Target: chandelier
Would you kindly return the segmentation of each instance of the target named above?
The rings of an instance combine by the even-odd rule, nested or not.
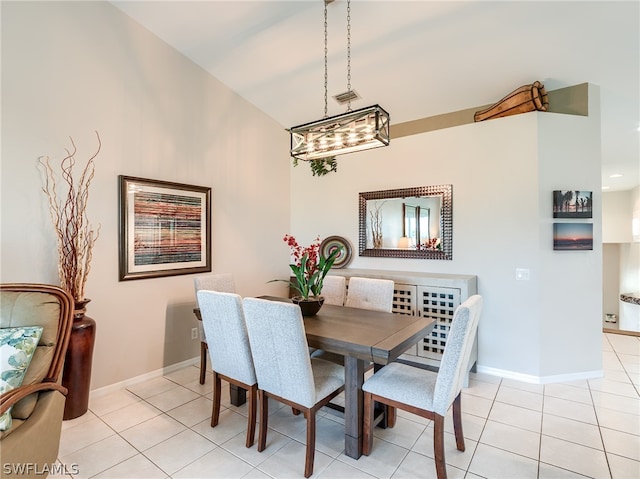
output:
[[[358,96],[351,89],[351,44],[350,21],[350,0],[347,0],[347,90],[346,94],[349,99],[347,103],[347,111],[343,114],[327,117],[327,84],[328,80],[327,65],[327,4],[334,0],[324,0],[324,117],[320,120],[307,123],[290,128],[291,140],[290,154],[294,159],[308,161],[325,159],[331,160],[338,155],[390,145],[389,125],[389,114],[377,104],[356,110],[351,110],[351,98]]]

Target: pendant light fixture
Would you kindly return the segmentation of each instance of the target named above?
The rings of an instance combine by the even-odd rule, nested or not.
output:
[[[389,145],[390,140],[389,129],[389,114],[378,104],[356,110],[351,110],[351,98],[358,96],[351,89],[351,43],[350,20],[350,0],[347,0],[347,93],[347,112],[339,115],[327,117],[327,85],[328,81],[327,64],[327,5],[334,0],[324,0],[324,115],[323,119],[296,126],[289,129],[291,136],[291,147],[290,154],[294,159],[307,161],[320,160],[331,160],[338,155],[380,147]]]

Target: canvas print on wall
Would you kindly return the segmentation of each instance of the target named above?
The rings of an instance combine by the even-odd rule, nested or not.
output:
[[[579,250],[593,250],[593,224],[589,223],[554,223],[553,238],[554,250],[576,251]]]
[[[120,202],[119,206],[120,222],[120,280],[124,280],[205,272],[211,272],[210,204],[211,200],[211,188],[123,176],[121,174],[119,184]]]
[[[592,218],[593,200],[593,193],[590,191],[568,190],[557,190],[553,192],[553,218]]]

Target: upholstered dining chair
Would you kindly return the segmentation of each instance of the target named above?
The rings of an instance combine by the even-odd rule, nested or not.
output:
[[[257,410],[257,391],[258,387],[243,310],[242,299],[238,294],[231,293],[200,290],[197,294],[198,303],[200,308],[204,330],[209,340],[209,352],[213,373],[213,403],[211,427],[216,427],[219,421],[221,398],[221,379],[245,389],[249,392],[249,410],[246,440],[246,447],[250,447],[254,444]]]
[[[394,288],[394,281],[374,278],[350,277],[348,284],[347,294],[345,306],[350,307],[388,312],[392,312]]]
[[[250,344],[259,386],[258,394],[260,402],[260,425],[258,451],[262,452],[266,446],[268,422],[268,398],[270,397],[304,413],[307,425],[306,442],[306,454],[304,476],[309,477],[313,472],[316,432],[316,412],[344,390],[345,373],[343,366],[309,357],[303,318],[299,306],[294,304],[255,298],[245,298],[243,302]]]
[[[344,304],[346,293],[346,278],[342,276],[332,275],[327,275],[324,279],[321,294],[324,298],[324,304],[330,304],[343,306]]]
[[[235,293],[235,284],[233,275],[230,273],[215,273],[194,277],[194,283],[196,295],[199,290],[206,290],[224,292]],[[199,378],[200,384],[204,384],[206,377],[207,353],[208,344],[203,326],[202,321],[198,321],[198,325],[201,350],[200,359],[200,376]]]
[[[465,450],[462,426],[461,393],[468,369],[468,365],[483,303],[482,296],[474,295],[463,302],[455,311],[443,356],[437,373],[405,364],[392,363],[384,367],[367,380],[363,384],[364,399],[363,454],[369,455],[372,449],[374,401],[415,414],[434,421],[434,447],[436,470],[438,479],[447,479],[446,470],[444,440],[444,416],[452,405],[454,430],[457,450],[461,451]]]

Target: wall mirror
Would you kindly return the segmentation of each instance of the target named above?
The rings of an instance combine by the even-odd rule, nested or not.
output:
[[[432,186],[365,192],[359,194],[359,256],[434,259],[452,260],[452,185]]]

